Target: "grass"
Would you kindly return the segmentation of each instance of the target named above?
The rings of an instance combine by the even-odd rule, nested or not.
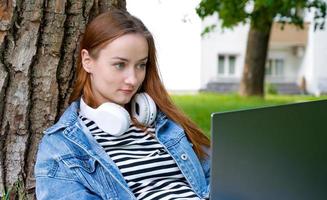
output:
[[[18,200],[27,200],[27,198],[24,183],[22,180],[19,180],[15,182],[13,186],[6,191],[0,191],[0,200],[9,200],[13,199]]]
[[[289,96],[285,95],[267,95],[264,99],[257,97],[241,97],[236,94],[227,94],[205,93],[201,93],[197,94],[179,94],[172,95],[173,101],[208,135],[210,134],[210,117],[211,113],[217,112],[230,111],[244,109],[254,108],[292,103],[323,99],[327,99],[327,96],[316,97],[312,96],[296,95]]]

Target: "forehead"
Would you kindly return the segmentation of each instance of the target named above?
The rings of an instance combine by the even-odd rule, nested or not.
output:
[[[148,43],[146,39],[143,35],[136,33],[129,33],[131,34],[126,34],[117,38],[111,42],[107,44],[101,49],[100,54],[106,54],[106,56],[111,56],[109,57],[118,56],[128,56],[126,57],[133,56],[137,56],[144,57],[148,55]]]

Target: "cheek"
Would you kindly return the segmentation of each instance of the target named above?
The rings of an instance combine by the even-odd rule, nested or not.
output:
[[[105,83],[113,83],[118,81],[120,76],[108,67],[100,67],[97,71],[95,75],[97,76],[98,80],[98,82]]]
[[[142,74],[141,72],[140,78],[140,82],[143,82],[145,78],[146,74],[145,70]]]
[[[103,73],[98,73],[93,75],[93,81],[92,81],[94,85],[98,90],[105,91],[111,91],[117,81],[116,80],[115,81],[116,77],[109,74]]]
[[[120,83],[121,81],[122,83],[122,79],[121,76],[120,76],[116,74],[111,73],[106,75],[104,74],[102,75],[103,77],[102,83],[103,81],[104,85],[105,83],[107,87],[114,86]]]

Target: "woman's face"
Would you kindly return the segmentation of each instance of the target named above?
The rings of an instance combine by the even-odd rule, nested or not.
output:
[[[122,36],[112,41],[99,51],[98,59],[91,58],[87,50],[83,49],[81,53],[82,55],[82,60],[83,68],[90,74],[92,91],[97,101],[101,104],[105,102],[111,102],[122,105],[122,106],[128,103],[141,85],[145,77],[146,71],[146,64],[148,57],[148,44],[144,36],[134,33],[130,33]]]

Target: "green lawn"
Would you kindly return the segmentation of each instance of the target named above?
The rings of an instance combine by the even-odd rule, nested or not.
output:
[[[276,95],[268,95],[263,99],[255,97],[241,97],[235,94],[226,94],[204,93],[198,93],[200,94],[179,95],[175,94],[171,96],[173,100],[190,118],[194,120],[199,127],[207,134],[209,135],[210,131],[210,117],[211,113],[216,112],[228,111],[244,109],[253,108],[291,103],[308,101],[312,100],[327,99],[327,96],[322,96],[318,98],[313,96],[308,96],[298,95],[294,96]]]

